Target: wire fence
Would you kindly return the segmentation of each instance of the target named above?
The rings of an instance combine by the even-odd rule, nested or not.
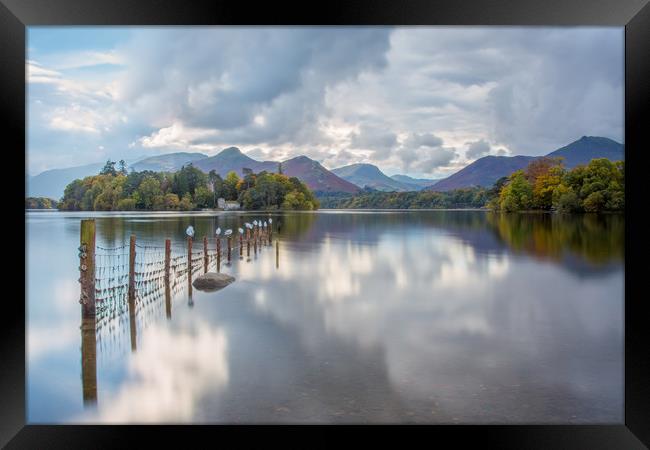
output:
[[[270,234],[260,233],[259,236],[241,237],[233,236],[228,247],[228,238],[210,239],[205,246],[203,240],[193,241],[191,251],[188,242],[170,242],[168,247],[150,242],[140,242],[136,239],[131,253],[130,243],[115,247],[95,246],[95,312],[97,329],[100,330],[129,311],[129,296],[131,291],[132,304],[136,311],[142,310],[153,304],[161,305],[166,297],[175,297],[181,291],[188,288],[189,272],[191,267],[191,278],[200,273],[215,270],[220,272],[221,266],[228,266],[230,260],[258,251],[264,246],[271,245]]]

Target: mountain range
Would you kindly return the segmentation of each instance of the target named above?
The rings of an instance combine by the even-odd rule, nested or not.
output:
[[[277,173],[280,169],[285,175],[298,177],[313,190],[319,192],[330,192],[358,193],[363,187],[384,191],[412,191],[425,189],[442,191],[475,186],[489,187],[500,178],[525,167],[533,160],[542,156],[484,156],[443,180],[427,179],[418,179],[403,175],[386,176],[377,166],[369,164],[354,164],[329,170],[316,161],[306,156],[299,156],[283,161],[258,161],[244,154],[236,147],[229,147],[213,156],[196,153],[180,152],[144,158],[129,164],[129,169],[173,172],[190,163],[208,174],[212,169],[224,178],[229,171],[235,171],[242,177],[244,167],[257,173],[264,170]],[[563,157],[566,168],[588,163],[593,158],[603,157],[613,160],[624,160],[624,145],[604,137],[583,136],[582,138],[544,156]],[[26,179],[28,196],[61,199],[66,185],[74,180],[98,174],[105,163],[97,163],[63,169],[51,169]]]
[[[569,169],[581,164],[586,164],[594,158],[605,158],[615,161],[624,159],[624,145],[608,138],[591,136],[584,136],[566,146],[542,156],[485,156],[475,161],[457,172],[427,188],[429,190],[444,191],[475,186],[487,187],[491,186],[500,178],[508,175],[517,170],[524,169],[532,160],[544,157],[562,157],[564,166]]]

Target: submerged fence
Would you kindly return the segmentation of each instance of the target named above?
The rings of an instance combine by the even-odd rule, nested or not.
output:
[[[251,257],[251,250],[255,257],[262,247],[270,246],[272,241],[272,227],[252,226],[238,235],[207,237],[195,241],[191,236],[185,241],[172,242],[169,238],[160,243],[138,239],[132,234],[128,244],[110,248],[96,245],[95,219],[81,220],[79,255],[80,287],[80,302],[82,306],[81,337],[81,375],[84,406],[97,404],[97,347],[103,348],[102,354],[114,347],[115,341],[121,340],[123,333],[128,333],[132,352],[137,350],[137,319],[144,320],[143,327],[150,318],[148,312],[160,312],[163,297],[167,319],[171,319],[171,299],[183,289],[188,289],[190,307],[192,303],[192,279],[195,274],[212,270],[220,271],[222,264],[228,265],[237,254],[240,259]],[[276,240],[276,269],[279,261],[278,244]],[[109,342],[102,343],[108,338]]]
[[[135,235],[131,235],[129,244],[110,248],[95,245],[95,219],[81,220],[81,228],[79,253],[82,314],[84,318],[94,317],[98,328],[110,320],[127,312],[133,313],[140,307],[165,298],[167,308],[171,307],[169,301],[186,283],[191,295],[192,279],[197,273],[213,270],[220,271],[222,264],[230,264],[234,255],[250,257],[252,249],[255,256],[262,247],[272,245],[272,226],[264,227],[255,225],[241,233],[224,237],[219,236],[210,239],[206,236],[196,241],[190,236],[183,242],[172,242],[169,238],[159,244],[149,241],[138,241]]]

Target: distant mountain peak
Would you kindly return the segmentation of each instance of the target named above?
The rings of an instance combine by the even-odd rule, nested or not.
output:
[[[442,191],[475,186],[489,187],[502,176],[507,176],[516,170],[525,169],[531,161],[544,156],[498,156],[491,155],[480,158],[457,172],[433,185],[430,189]],[[564,167],[570,169],[578,165],[588,164],[593,158],[606,158],[612,161],[624,159],[624,146],[609,138],[597,136],[583,136],[577,140],[546,155],[546,157],[562,157]]]
[[[295,157],[294,157],[287,160],[285,162],[289,161],[302,162],[302,163],[307,162],[318,162],[304,155],[300,155]]]
[[[283,173],[290,177],[294,176],[300,179],[308,185],[313,191],[338,192],[345,192],[354,193],[359,191],[359,188],[355,185],[338,176],[324,167],[317,161],[310,158],[304,155],[300,155],[282,162]]]
[[[367,163],[357,163],[337,168],[332,170],[333,173],[361,188],[367,187],[383,191],[397,191],[399,192],[412,190],[416,190],[415,186],[408,185],[385,175],[377,166]]]
[[[218,155],[225,156],[236,156],[243,155],[243,154],[239,148],[234,146],[233,146],[223,149],[220,153],[219,151]]]

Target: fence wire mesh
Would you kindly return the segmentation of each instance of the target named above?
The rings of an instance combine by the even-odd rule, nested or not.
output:
[[[134,307],[136,311],[147,310],[149,305],[162,305],[166,295],[173,297],[187,287],[188,273],[191,266],[192,279],[198,273],[215,270],[228,265],[228,238],[220,238],[219,248],[215,239],[208,240],[207,251],[204,250],[203,240],[199,239],[192,242],[191,252],[188,251],[188,241],[171,242],[169,258],[169,278],[166,282],[166,250],[164,241],[159,245],[151,241],[135,242],[135,257],[133,267]],[[119,326],[117,318],[122,317],[129,311],[130,257],[130,243],[110,248],[97,245],[95,255],[95,293],[97,329]],[[230,250],[231,260],[271,244],[269,236],[263,233],[258,236],[257,243],[252,235],[249,241],[233,236],[230,242]]]

